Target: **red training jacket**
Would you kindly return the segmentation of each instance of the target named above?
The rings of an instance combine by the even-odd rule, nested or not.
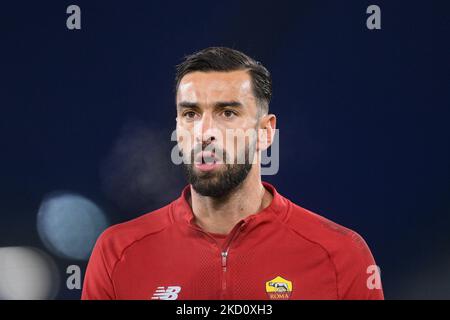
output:
[[[265,188],[273,194],[273,200],[267,208],[240,221],[227,236],[222,236],[205,232],[193,222],[194,215],[187,200],[191,186],[186,187],[179,198],[168,205],[133,220],[110,227],[98,239],[89,262],[83,286],[82,299],[151,299],[155,300],[230,299],[264,300],[276,299],[383,299],[379,271],[365,242],[357,233],[334,223],[293,203],[279,194],[272,185],[264,182]]]

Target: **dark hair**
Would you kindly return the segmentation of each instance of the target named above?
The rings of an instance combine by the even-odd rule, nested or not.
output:
[[[197,71],[201,71],[205,72],[210,71],[228,71],[247,70],[251,77],[253,90],[254,95],[259,103],[261,114],[267,113],[272,94],[272,82],[270,73],[261,63],[253,59],[241,52],[227,47],[209,47],[193,54],[186,56],[181,64],[176,66],[175,88],[175,92],[177,92],[181,80],[186,74]]]

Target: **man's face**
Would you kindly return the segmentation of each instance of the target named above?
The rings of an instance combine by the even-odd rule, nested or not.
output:
[[[246,178],[252,167],[255,155],[256,133],[258,126],[258,107],[253,93],[250,75],[245,71],[233,71],[231,72],[195,72],[185,75],[180,82],[176,97],[177,109],[177,129],[178,145],[183,155],[185,171],[189,182],[197,192],[205,196],[218,197],[224,196],[239,185]],[[248,134],[253,131],[254,135]]]

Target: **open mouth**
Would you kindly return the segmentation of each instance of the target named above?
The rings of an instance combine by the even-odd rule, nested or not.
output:
[[[201,157],[201,163],[204,164],[213,164],[217,162],[218,160],[213,156],[205,156]]]
[[[195,161],[196,164],[212,164],[220,162],[220,160],[218,157],[217,158],[215,154],[216,153],[203,151],[204,152],[201,152],[196,156]]]
[[[195,164],[195,167],[202,171],[209,171],[215,169],[221,162],[221,160],[212,152],[202,151],[204,152],[201,152],[196,156],[194,164]]]

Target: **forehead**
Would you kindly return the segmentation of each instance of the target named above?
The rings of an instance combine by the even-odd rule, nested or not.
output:
[[[236,99],[243,100],[254,99],[253,95],[251,78],[247,71],[243,70],[238,71],[224,72],[217,72],[213,71],[207,72],[195,72],[189,73],[182,78],[179,85],[177,93],[177,101],[182,101],[180,100],[205,102],[210,101]]]

